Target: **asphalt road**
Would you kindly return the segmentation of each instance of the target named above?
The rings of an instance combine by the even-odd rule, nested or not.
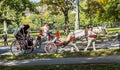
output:
[[[48,58],[34,59],[20,60],[0,60],[0,66],[23,66],[27,65],[25,66],[36,65],[53,65],[60,64],[58,65],[63,64],[104,64],[102,63],[108,64],[112,63],[117,64],[115,63],[119,64],[120,62],[120,55],[111,55],[113,56],[108,56],[94,57],[86,57],[72,58]]]

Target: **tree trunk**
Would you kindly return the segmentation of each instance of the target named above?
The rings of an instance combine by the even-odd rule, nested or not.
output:
[[[64,12],[65,24],[68,24],[69,23],[68,12],[67,10],[66,12]]]
[[[67,24],[69,23],[68,11],[69,10],[66,10],[63,12],[64,16],[64,20],[65,18],[64,23]]]
[[[4,30],[7,34],[7,23],[5,19],[3,23],[4,23]]]

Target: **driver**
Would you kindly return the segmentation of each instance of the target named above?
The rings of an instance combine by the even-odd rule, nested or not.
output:
[[[28,29],[31,27],[27,24],[23,24],[25,25],[21,25],[18,29],[15,30],[14,35],[17,40],[24,40],[24,39],[28,41],[28,46],[32,46],[33,44],[32,40],[33,42],[33,40],[30,36]]]

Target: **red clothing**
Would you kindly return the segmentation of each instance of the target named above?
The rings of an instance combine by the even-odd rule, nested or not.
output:
[[[41,30],[40,32],[40,36],[43,36],[43,32]]]
[[[50,34],[47,34],[49,40],[53,39],[52,38]]]
[[[88,34],[88,29],[84,29],[85,36],[86,35]]]
[[[91,35],[88,37],[92,38],[96,38],[98,36],[96,35]]]
[[[56,33],[57,40],[58,39],[60,38],[60,34],[58,30]]]
[[[98,36],[94,34],[95,35],[92,34],[88,37],[92,38],[96,38]],[[91,30],[89,31],[93,31],[93,27],[88,28]]]

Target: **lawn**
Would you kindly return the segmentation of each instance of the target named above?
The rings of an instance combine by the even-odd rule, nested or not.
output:
[[[11,66],[13,67],[5,66],[1,66],[0,69],[3,70],[120,70],[120,64],[75,64],[73,65],[46,65],[32,66]]]
[[[120,28],[107,28],[108,32],[112,33],[113,32],[120,32]]]

